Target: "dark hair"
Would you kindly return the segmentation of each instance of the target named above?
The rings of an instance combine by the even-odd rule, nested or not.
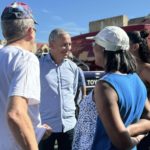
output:
[[[104,55],[106,59],[106,61],[105,68],[106,72],[111,72],[120,71],[122,73],[132,73],[136,72],[136,62],[134,58],[130,52],[126,50],[119,50],[115,52],[113,51],[114,52],[110,51],[104,51]]]
[[[139,44],[139,48],[138,50],[139,56],[142,61],[146,63],[150,63],[150,52],[147,42],[146,37],[148,37],[149,33],[147,30],[142,30],[144,31],[137,31],[129,32],[127,33],[129,37],[129,39],[130,39],[132,43],[137,44],[135,43]]]

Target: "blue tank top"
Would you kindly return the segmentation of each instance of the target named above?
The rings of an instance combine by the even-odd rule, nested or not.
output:
[[[126,127],[131,124],[138,121],[140,118],[142,114],[144,107],[147,95],[146,89],[143,83],[139,77],[136,73],[124,75],[120,74],[112,73],[108,74],[106,74],[101,80],[105,81],[109,84],[114,88],[118,95],[118,104],[121,116],[122,119]],[[92,150],[117,150],[112,144],[109,138],[101,121],[98,116],[97,120],[97,124],[96,131],[93,144],[92,146]],[[136,147],[135,147],[131,150],[136,150]]]

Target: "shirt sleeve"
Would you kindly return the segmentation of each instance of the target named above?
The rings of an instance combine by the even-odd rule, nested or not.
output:
[[[86,86],[86,84],[84,74],[81,68],[79,68],[79,80],[78,78],[79,82],[79,86]]]
[[[79,71],[78,67],[77,67],[74,74],[74,85],[73,87],[74,93],[75,96],[77,91],[78,85],[78,81],[79,75]]]
[[[35,58],[37,57],[30,57],[32,58],[20,60],[14,69],[14,72],[11,80],[9,92],[8,96],[20,96],[24,97],[28,99],[29,105],[37,104],[40,103],[40,81],[39,64],[38,59]]]

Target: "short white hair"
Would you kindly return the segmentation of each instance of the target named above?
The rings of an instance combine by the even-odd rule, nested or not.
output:
[[[69,33],[62,29],[58,28],[57,28],[53,30],[52,30],[49,36],[49,43],[56,40],[56,39],[62,35],[69,34],[67,35],[71,35]]]
[[[20,39],[25,36],[27,29],[31,27],[34,27],[34,21],[31,19],[16,19],[12,20],[7,20],[1,21],[2,32],[4,37],[7,41],[15,39]]]

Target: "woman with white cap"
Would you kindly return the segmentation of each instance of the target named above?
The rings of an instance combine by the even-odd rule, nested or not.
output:
[[[137,149],[135,147],[150,129],[150,122],[148,117],[150,108],[147,98],[146,88],[143,83],[139,77],[136,73],[136,63],[129,51],[129,39],[125,31],[118,27],[112,26],[107,26],[94,37],[95,42],[93,48],[95,56],[95,63],[100,66],[103,67],[106,73],[97,83],[93,93],[92,91],[81,103],[80,106],[80,111],[78,121],[76,126],[75,131],[73,146],[73,150],[116,150]],[[97,112],[99,116],[96,121]],[[142,119],[139,118],[142,116]]]
[[[136,146],[145,135],[144,133],[150,129],[147,125],[150,125],[150,122],[148,117],[150,108],[147,97],[147,92],[145,87],[143,83],[139,77],[136,73],[136,63],[129,51],[129,39],[125,31],[119,27],[113,26],[106,27],[94,37],[95,42],[95,46],[93,48],[95,56],[95,63],[98,65],[103,67],[107,74],[97,82],[96,86],[94,90],[94,100],[96,104],[98,115],[96,130],[94,141],[92,146],[92,150],[116,150],[118,149],[123,150],[130,149],[135,150]],[[129,132],[132,128],[136,132]],[[143,120],[140,119],[142,115]],[[131,129],[130,125],[133,124]],[[144,125],[145,129],[142,127]]]

